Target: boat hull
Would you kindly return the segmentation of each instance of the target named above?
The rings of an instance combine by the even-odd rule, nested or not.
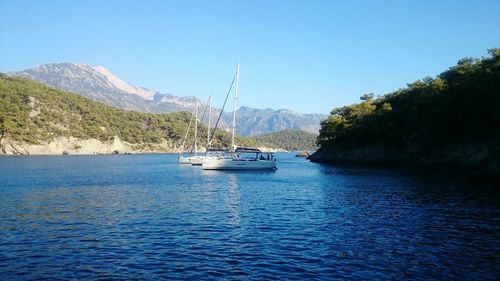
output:
[[[203,156],[190,156],[186,157],[182,156],[178,159],[179,164],[199,165],[201,165],[202,164]]]
[[[203,161],[202,166],[204,170],[277,170],[276,162],[272,160],[241,160],[229,158],[208,158]]]
[[[181,164],[191,164],[190,160],[189,158],[191,157],[184,157],[180,156],[178,159],[178,163]]]
[[[197,166],[201,166],[204,158],[203,156],[192,156],[194,157],[190,157],[189,160],[191,164],[192,165]]]

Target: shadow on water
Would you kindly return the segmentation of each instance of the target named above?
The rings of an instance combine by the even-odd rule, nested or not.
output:
[[[433,190],[444,192],[471,193],[492,197],[496,199],[500,199],[500,187],[494,184],[481,182],[475,182],[471,180],[470,176],[461,169],[445,167],[427,166],[403,166],[399,167],[392,165],[367,165],[345,164],[326,164],[312,163],[319,166],[322,174],[333,176],[367,177],[376,180],[379,178],[398,178],[409,183],[414,183],[415,186],[426,188],[432,187]]]
[[[372,266],[387,270],[401,269],[401,277],[420,279],[430,278],[439,279],[447,279],[453,276],[461,278],[476,278],[480,276],[489,279],[498,274],[498,247],[489,243],[499,240],[500,216],[498,193],[490,187],[478,186],[466,181],[454,171],[443,169],[379,167],[352,165],[327,165],[317,164],[322,174],[332,179],[322,189],[325,220],[335,238],[331,242],[331,251],[353,260],[365,261],[378,256],[378,261],[372,260]],[[388,265],[383,260],[388,257],[396,258]],[[491,270],[496,273],[490,276]]]

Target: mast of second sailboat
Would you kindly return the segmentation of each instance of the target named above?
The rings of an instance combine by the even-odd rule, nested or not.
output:
[[[210,119],[211,111],[211,96],[209,96],[208,101],[208,116],[207,133],[207,144],[206,149],[208,152],[208,148],[210,147],[210,128],[211,122],[210,124],[211,117]]]
[[[235,149],[235,142],[236,122],[236,110],[238,95],[239,74],[240,68],[240,64],[237,64],[236,67],[236,75],[235,88],[235,92],[233,104],[233,118],[232,131],[231,146],[231,150],[234,151]]]
[[[194,129],[195,127],[194,134],[194,154],[196,157],[197,153],[197,136],[198,118],[198,102],[196,98],[195,105],[195,124]]]

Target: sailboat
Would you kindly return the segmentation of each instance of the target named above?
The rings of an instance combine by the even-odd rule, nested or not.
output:
[[[202,166],[204,170],[276,170],[276,160],[272,152],[263,152],[257,148],[243,147],[235,145],[236,119],[236,107],[238,96],[238,89],[240,65],[237,63],[236,74],[235,93],[233,103],[233,112],[231,146],[230,153],[224,155],[213,157],[205,157],[202,162]]]
[[[178,163],[181,164],[192,164],[192,160],[196,158],[198,156],[197,153],[197,132],[198,122],[197,118],[198,106],[197,100],[195,103],[195,107],[191,116],[182,145],[181,146],[181,150],[178,157]],[[194,155],[192,155],[193,151],[193,149],[192,148],[188,156],[184,156],[184,149],[185,145],[188,135],[193,118],[193,116],[195,121],[194,132]]]
[[[210,107],[211,97],[209,96],[207,105],[203,114],[203,117],[205,114],[208,107],[209,112],[208,115],[207,136],[207,143],[205,155],[197,155],[197,148],[196,144],[197,140],[197,130],[195,130],[195,141],[194,145],[195,149],[195,155],[189,158],[191,165],[196,166],[201,166],[202,164],[203,159],[206,157],[210,143],[210,119],[211,109]]]

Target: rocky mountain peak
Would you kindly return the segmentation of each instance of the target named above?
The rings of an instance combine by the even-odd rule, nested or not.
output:
[[[114,87],[123,91],[129,93],[135,94],[147,100],[153,100],[156,93],[153,91],[140,87],[133,86],[122,80],[112,73],[107,69],[101,66],[91,66],[91,68],[105,77],[106,77],[107,81],[111,87]]]
[[[70,91],[74,90],[75,87],[78,88],[78,92],[93,92],[97,90],[106,91],[121,91],[125,94],[133,94],[147,100],[153,100],[156,93],[147,89],[131,85],[119,78],[104,67],[100,66],[94,66],[82,63],[51,63],[37,66],[31,69],[20,72],[12,73],[15,75],[35,80],[54,87]]]

